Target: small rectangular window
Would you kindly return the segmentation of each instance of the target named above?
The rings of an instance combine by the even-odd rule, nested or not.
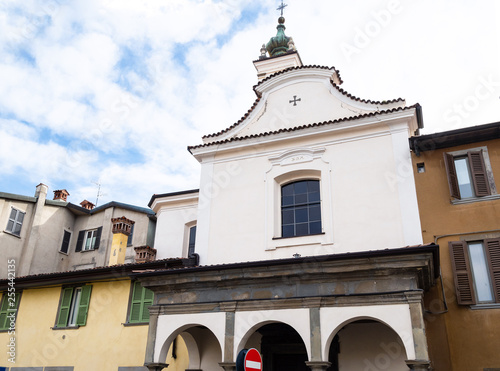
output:
[[[196,233],[196,225],[191,227],[190,226],[189,233],[188,252],[188,257],[190,257],[195,253]]]
[[[67,254],[68,253],[71,236],[71,232],[66,230],[64,230],[63,235],[63,240],[61,245],[60,252]]]
[[[11,211],[7,225],[6,230],[6,231],[15,235],[20,236],[22,226],[25,214],[25,213],[21,211],[14,208],[12,208]]]
[[[129,316],[128,323],[145,323],[149,322],[149,308],[153,303],[154,295],[153,291],[141,286],[140,282],[136,281],[133,283],[129,312]]]
[[[127,246],[132,246],[132,242],[133,238],[134,228],[135,224],[132,224],[131,226],[131,230],[127,240]]]
[[[451,196],[456,199],[470,199],[492,195],[492,191],[495,187],[489,165],[485,166],[490,161],[482,148],[478,150],[460,151],[452,153],[445,153],[445,163],[449,184]]]
[[[63,288],[62,291],[60,305],[56,322],[56,327],[85,326],[90,302],[90,297],[92,288],[91,284],[79,287],[71,287]]]
[[[83,230],[79,232],[76,246],[75,252],[86,251],[97,250],[100,246],[100,242],[102,231],[102,227],[95,229],[87,230]]]

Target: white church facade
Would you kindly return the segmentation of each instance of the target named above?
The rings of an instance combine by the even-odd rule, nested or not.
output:
[[[150,323],[145,364],[151,370],[163,370],[168,351],[180,335],[189,352],[189,370],[235,370],[236,357],[241,349],[255,348],[262,353],[264,370],[427,370],[430,366],[424,325],[423,292],[433,286],[439,273],[438,246],[423,244],[408,139],[422,128],[420,105],[408,106],[403,99],[380,102],[357,98],[341,89],[342,80],[336,68],[303,65],[292,39],[285,35],[284,18],[280,17],[277,36],[272,38],[254,63],[259,80],[253,88],[258,98],[241,120],[224,130],[204,137],[203,143],[188,148],[201,165],[200,189],[152,196],[150,206],[157,214],[155,245],[158,258],[197,256],[199,264],[193,267],[137,273],[136,278],[155,293],[155,303],[150,309]]]

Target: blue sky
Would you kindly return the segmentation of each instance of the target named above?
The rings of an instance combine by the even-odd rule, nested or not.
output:
[[[257,81],[252,61],[258,58],[261,45],[275,35],[279,1],[199,0],[130,1],[124,0],[78,0],[16,1],[7,0],[0,3],[0,191],[31,196],[39,182],[47,184],[50,190],[65,188],[70,192],[69,200],[78,205],[84,198],[95,203],[98,181],[101,185],[99,204],[113,200],[145,206],[152,194],[198,188],[200,166],[185,148],[201,142],[201,135],[216,132],[233,124],[249,109],[255,98],[252,87]],[[344,80],[343,89],[356,96],[376,101],[404,97],[408,104],[420,103],[423,108],[425,133],[429,133],[500,121],[500,7],[495,0],[464,1],[396,0],[384,1],[288,0],[285,11],[287,36],[292,36],[304,64],[336,66]]]

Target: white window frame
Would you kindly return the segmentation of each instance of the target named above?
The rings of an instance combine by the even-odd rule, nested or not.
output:
[[[194,221],[189,222],[184,225],[184,241],[183,246],[184,246],[183,250],[184,252],[184,256],[189,257],[189,242],[190,232],[191,228],[197,226],[197,220],[192,220]],[[196,248],[195,251],[196,253]]]
[[[11,212],[10,212],[7,224],[5,231],[15,236],[16,236],[20,237],[22,229],[22,227],[26,213],[14,207],[11,207]],[[16,229],[16,225],[19,225],[19,233],[14,232]],[[22,213],[23,217],[21,222],[18,221],[19,217]],[[15,218],[11,218],[12,212],[15,211],[16,213],[14,217]],[[12,221],[12,226],[9,230],[9,223],[11,223]]]
[[[326,148],[300,148],[287,151],[269,157],[272,166],[266,174],[266,215],[264,219],[266,240],[265,242],[266,250],[271,251],[280,248],[287,248],[303,246],[320,247],[319,254],[334,252],[324,248],[333,246],[333,214],[331,194],[331,172],[330,163],[322,158]],[[318,234],[292,237],[282,237],[281,200],[281,187],[285,184],[301,180],[318,180],[320,185],[322,234]]]
[[[96,241],[96,237],[98,229],[96,229],[86,230],[81,251],[90,251],[94,250],[95,245]],[[88,248],[87,245],[87,241],[93,238],[93,240],[90,244]]]

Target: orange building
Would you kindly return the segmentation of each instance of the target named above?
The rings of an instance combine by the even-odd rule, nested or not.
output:
[[[483,371],[500,370],[500,195],[497,190],[500,186],[500,122],[450,131],[435,134],[412,137],[410,142],[422,230],[424,243],[435,243],[440,245],[441,283],[430,290],[425,299],[427,336],[432,363],[435,370],[472,371]]]

